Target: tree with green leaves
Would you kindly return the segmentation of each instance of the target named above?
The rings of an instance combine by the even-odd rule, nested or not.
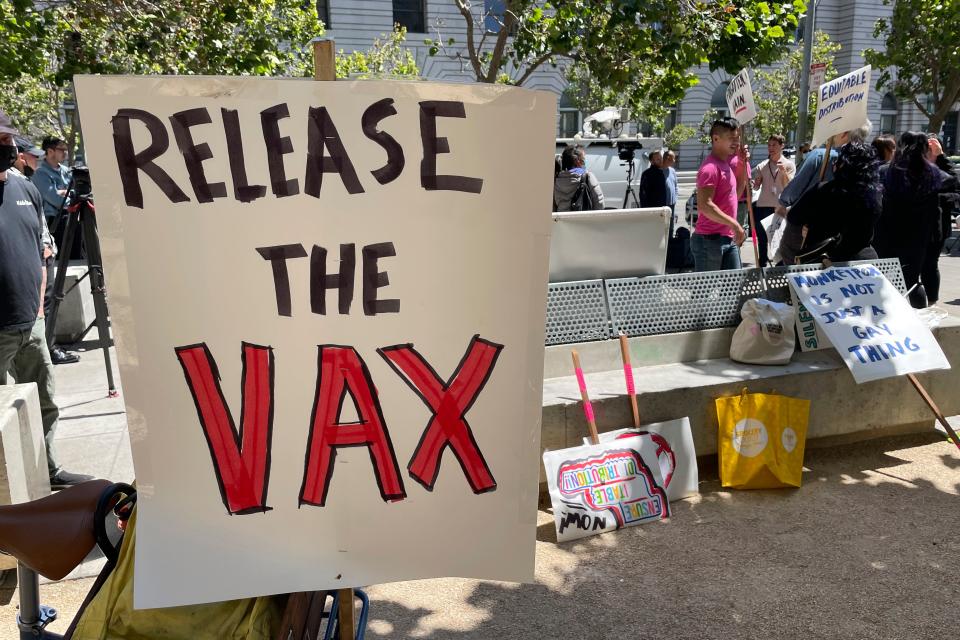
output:
[[[928,131],[938,133],[946,117],[960,97],[960,2],[932,0],[883,0],[884,5],[894,5],[891,17],[877,20],[873,37],[887,41],[885,50],[866,49],[863,55],[874,68],[881,69],[876,85],[879,90],[889,86],[897,97],[912,102],[928,119]]]
[[[411,51],[403,46],[406,38],[407,30],[398,24],[390,34],[383,34],[375,40],[371,48],[366,51],[355,51],[348,54],[341,50],[336,57],[336,74],[338,78],[354,77],[403,76],[419,76],[419,69]]]
[[[799,98],[801,77],[810,71],[804,68],[803,52],[800,47],[787,54],[775,68],[769,71],[759,70],[755,72],[752,84],[758,115],[748,128],[756,132],[754,143],[764,142],[772,135],[783,135],[789,137],[797,128],[799,113]],[[826,64],[825,77],[828,80],[835,77],[834,61],[835,55],[841,48],[839,44],[832,42],[826,33],[817,31],[815,34],[812,52],[812,62]],[[817,101],[816,87],[812,87],[808,97],[808,116],[807,131],[813,132]]]
[[[679,123],[664,134],[664,146],[669,149],[677,149],[684,143],[697,135],[698,131],[692,126],[681,123]]]
[[[600,87],[626,93],[628,103],[639,106],[647,96],[655,96],[664,105],[681,101],[687,88],[697,83],[693,68],[703,64],[732,71],[772,61],[781,54],[806,7],[804,0],[780,1],[736,0],[711,1],[691,0],[504,0],[502,13],[475,11],[471,0],[450,0],[458,11],[467,30],[464,44],[447,35],[445,22],[436,24],[436,37],[427,41],[433,55],[446,55],[457,60],[479,82],[507,82],[521,86],[543,65],[571,64],[583,67]]]

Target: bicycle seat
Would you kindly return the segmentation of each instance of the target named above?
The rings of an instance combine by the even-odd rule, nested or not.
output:
[[[20,504],[0,506],[0,551],[14,556],[17,560],[51,580],[61,580],[84,559],[96,543],[94,524],[95,511],[101,495],[112,483],[106,480],[93,480],[72,487],[38,500]]]

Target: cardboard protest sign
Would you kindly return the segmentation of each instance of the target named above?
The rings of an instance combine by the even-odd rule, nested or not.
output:
[[[672,472],[671,463],[672,455],[664,440],[645,434],[561,450],[544,452],[543,459],[548,487],[554,512],[558,543],[669,517],[669,505],[662,468]]]
[[[828,338],[818,328],[814,317],[798,297],[796,292],[791,286],[790,291],[792,305],[796,310],[796,317],[795,326],[801,350],[805,352],[827,349],[832,347]]]
[[[802,303],[809,309],[820,329],[836,348],[858,383],[935,369],[949,369],[950,365],[930,330],[917,316],[914,310],[877,268],[870,264],[847,267],[833,267],[820,271],[789,274],[788,281]]]
[[[821,85],[818,92],[818,102],[812,143],[816,146],[824,143],[832,136],[852,130],[864,124],[867,120],[867,101],[870,85],[871,69],[869,65],[848,74],[841,76]]]
[[[695,448],[689,418],[685,418],[643,425],[639,429],[628,428],[605,432],[599,435],[600,443],[607,443],[624,438],[632,437],[642,433],[651,434],[658,447],[658,462],[669,502],[699,494],[698,485],[699,479]],[[590,444],[589,438],[584,438],[584,445]]]
[[[809,82],[810,92],[817,92],[825,80],[826,70],[826,63],[814,63],[810,65]]]
[[[741,125],[747,124],[754,119],[757,115],[749,74],[749,69],[744,68],[729,83],[726,90],[726,99],[730,115],[737,119]]]
[[[496,86],[375,81],[348,82],[202,77],[77,77],[76,84],[93,183],[140,498],[135,587],[138,609],[443,576],[529,581],[533,579],[547,263],[551,219],[548,201],[556,103],[553,94]]]

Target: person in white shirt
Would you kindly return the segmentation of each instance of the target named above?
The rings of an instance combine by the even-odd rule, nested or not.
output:
[[[785,138],[781,135],[771,135],[767,142],[768,158],[757,165],[753,175],[753,189],[759,188],[760,192],[754,212],[760,262],[761,268],[768,265],[768,241],[766,233],[761,221],[773,214],[780,203],[779,198],[783,190],[796,173],[795,163],[783,156]]]

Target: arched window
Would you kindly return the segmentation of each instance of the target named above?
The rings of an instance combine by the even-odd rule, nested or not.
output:
[[[723,82],[718,85],[712,93],[710,107],[718,112],[720,118],[725,117],[729,115],[726,99],[726,92],[729,82]]]
[[[891,93],[886,93],[883,97],[881,103],[880,134],[896,134],[896,126],[898,107],[897,98]]]

